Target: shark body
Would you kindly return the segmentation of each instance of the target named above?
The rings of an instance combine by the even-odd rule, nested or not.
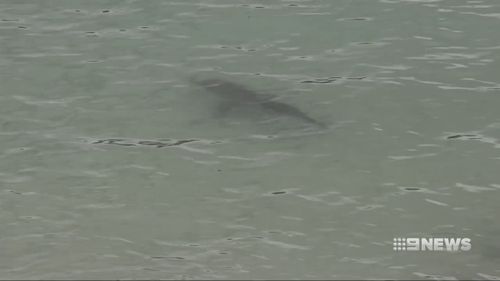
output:
[[[273,98],[266,95],[260,94],[253,90],[239,84],[221,79],[203,79],[189,78],[192,83],[202,87],[220,98],[221,102],[218,113],[222,115],[228,111],[238,107],[251,107],[258,108],[276,115],[292,117],[306,123],[314,125],[320,128],[326,128],[326,125],[319,121],[311,117],[296,107],[289,104],[273,100]]]

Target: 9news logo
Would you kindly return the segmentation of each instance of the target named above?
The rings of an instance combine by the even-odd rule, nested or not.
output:
[[[393,239],[393,250],[396,251],[446,251],[450,252],[467,251],[471,250],[471,238],[404,238],[398,237]]]

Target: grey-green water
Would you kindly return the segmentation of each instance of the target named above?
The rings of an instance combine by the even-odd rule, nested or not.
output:
[[[341,279],[364,278],[413,279],[500,279],[500,206],[500,109],[500,1],[487,1],[318,1],[309,0],[231,1],[23,1],[0,1],[0,279],[215,279]],[[297,119],[250,110],[217,117],[218,100],[202,88],[188,83],[193,74],[235,82],[294,106],[327,125],[326,129],[313,128]],[[472,250],[456,252],[397,252],[392,249],[393,237],[469,237],[472,241]]]

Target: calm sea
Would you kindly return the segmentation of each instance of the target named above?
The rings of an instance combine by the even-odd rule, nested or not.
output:
[[[337,1],[319,0],[187,0],[167,1],[1,0],[0,13],[0,279],[405,279],[444,280],[467,279],[500,280],[500,75],[500,1],[424,0]],[[471,249],[408,251],[393,249],[393,238],[423,238],[470,239]],[[325,126],[317,126],[299,116],[299,112]],[[217,86],[202,84],[212,78]],[[230,94],[236,91],[251,101]]]

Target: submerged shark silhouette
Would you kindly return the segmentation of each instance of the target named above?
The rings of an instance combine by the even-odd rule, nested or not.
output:
[[[320,128],[326,128],[325,124],[309,116],[298,108],[291,105],[273,100],[273,98],[267,95],[261,94],[242,85],[221,79],[214,78],[210,79],[201,79],[194,77],[190,77],[189,80],[192,83],[197,85],[218,96],[222,100],[220,105],[218,114],[223,115],[229,111],[237,107],[255,107],[273,114],[283,116],[288,116],[316,126]]]

